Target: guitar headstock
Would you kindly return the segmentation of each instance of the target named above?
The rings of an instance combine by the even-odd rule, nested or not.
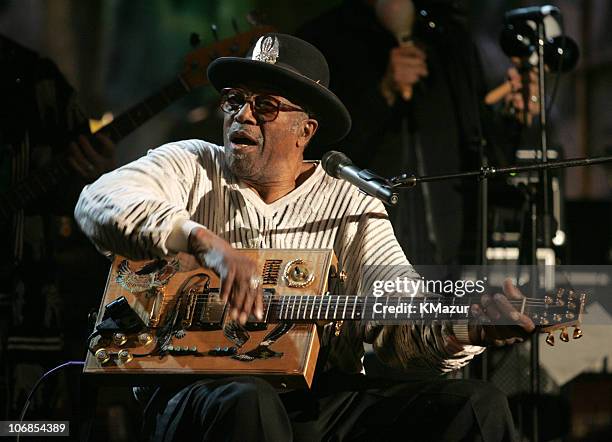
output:
[[[550,346],[554,345],[554,337],[553,332],[557,330],[561,330],[559,338],[564,342],[568,342],[569,338],[568,327],[575,327],[571,338],[576,339],[582,338],[582,332],[579,327],[581,323],[586,300],[586,294],[579,294],[572,290],[558,289],[554,295],[548,295],[541,299],[535,300],[531,297],[528,301],[524,313],[531,318],[535,325],[543,332],[548,333],[546,341]]]
[[[225,56],[243,56],[256,40],[260,36],[270,32],[274,32],[274,28],[270,26],[255,26],[251,30],[237,34],[231,37],[217,41],[210,45],[204,47],[200,47],[190,52],[185,58],[181,77],[190,89],[207,84],[208,80],[206,73],[208,65],[217,58]]]

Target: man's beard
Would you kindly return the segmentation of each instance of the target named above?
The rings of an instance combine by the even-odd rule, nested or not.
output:
[[[254,176],[258,169],[255,163],[253,156],[243,153],[238,153],[231,149],[226,148],[226,163],[232,174],[239,178],[250,178]]]

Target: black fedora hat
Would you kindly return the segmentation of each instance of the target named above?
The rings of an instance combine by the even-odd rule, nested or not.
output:
[[[209,65],[207,74],[211,83],[218,91],[241,84],[255,83],[270,88],[311,112],[320,124],[315,137],[317,143],[323,145],[331,144],[340,140],[347,134],[351,126],[351,119],[348,111],[338,97],[328,89],[329,81],[329,69],[323,54],[310,43],[286,34],[269,33],[260,37],[244,58],[240,57],[220,57]]]

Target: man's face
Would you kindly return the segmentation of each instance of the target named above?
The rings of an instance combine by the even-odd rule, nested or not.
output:
[[[298,105],[281,96],[265,90],[244,87],[234,88],[239,93],[244,92],[251,102],[242,106],[237,110],[225,114],[224,123],[224,142],[227,163],[231,171],[239,178],[255,182],[269,182],[286,170],[294,170],[302,163],[302,151],[297,146],[301,126],[308,117],[303,111],[290,111],[282,110],[291,108],[300,109]],[[259,104],[275,104],[274,99],[281,103],[282,108],[274,120],[270,121],[263,121],[265,118],[253,109],[253,100],[259,96]],[[266,102],[266,97],[273,98]]]

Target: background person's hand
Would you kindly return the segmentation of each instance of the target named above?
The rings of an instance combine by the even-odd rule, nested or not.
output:
[[[261,281],[260,272],[255,261],[233,248],[228,242],[206,229],[202,228],[194,228],[188,239],[189,252],[195,256],[202,266],[212,269],[217,273],[221,280],[220,296],[224,302],[228,302],[230,318],[244,324],[252,312],[258,320],[263,320],[263,291]]]
[[[381,84],[381,92],[390,106],[394,103],[397,93],[405,100],[411,100],[413,86],[422,78],[428,76],[428,71],[425,52],[414,44],[410,43],[393,48],[390,52],[389,61],[386,74]]]
[[[511,87],[511,92],[505,96],[505,100],[506,106],[512,107],[517,118],[522,122],[525,108],[523,93],[523,84],[521,75],[515,67],[510,67],[507,72],[507,76]],[[531,124],[533,118],[539,114],[540,105],[539,102],[538,79],[538,74],[536,69],[531,69],[529,75],[528,112],[528,124]]]
[[[498,293],[492,296],[486,294],[481,297],[481,303],[472,305],[471,310],[473,317],[477,320],[477,324],[470,324],[470,340],[473,344],[502,346],[522,342],[530,336],[535,330],[535,325],[529,317],[521,313],[519,309],[512,305],[510,301],[522,301],[525,297],[509,278],[503,282],[503,294]]]
[[[81,178],[87,182],[91,182],[95,180],[105,173],[112,170],[116,167],[115,150],[115,144],[106,136],[101,133],[94,135],[95,141],[93,144],[85,135],[80,135],[76,141],[70,143],[69,148],[68,162]]]

